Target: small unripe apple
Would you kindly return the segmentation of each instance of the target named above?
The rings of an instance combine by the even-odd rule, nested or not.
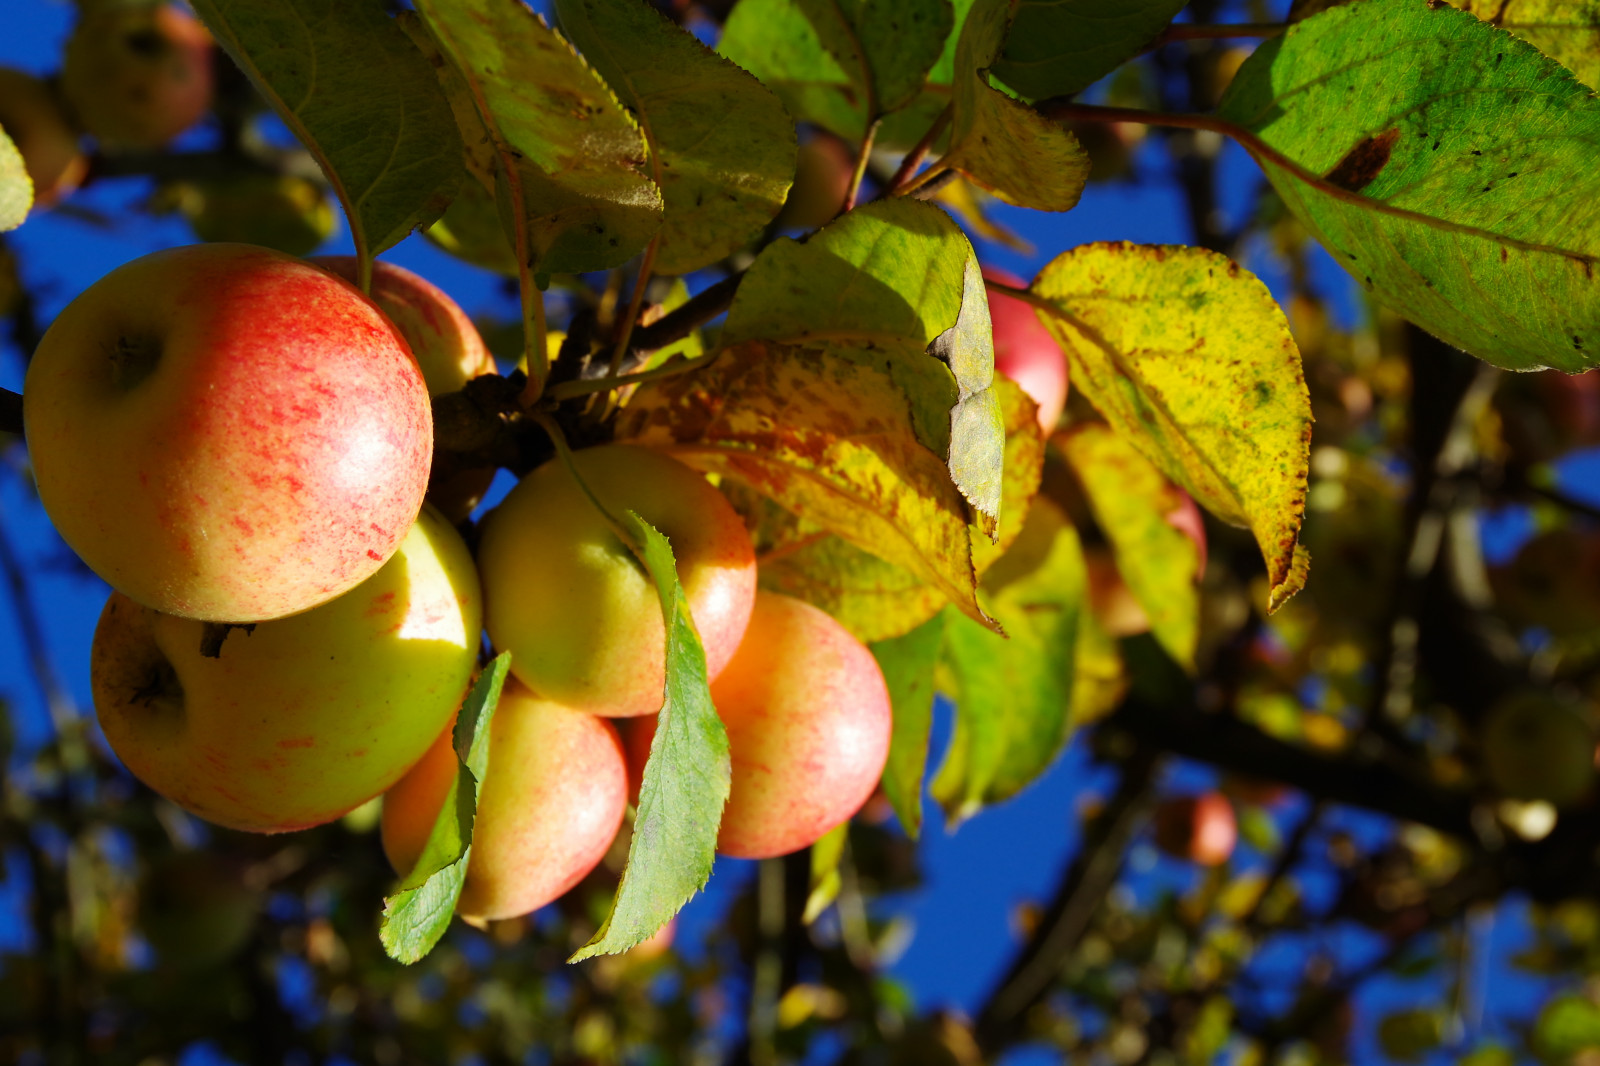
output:
[[[526,476],[484,520],[478,556],[486,595],[486,627],[495,648],[512,651],[511,672],[538,695],[593,714],[627,716],[658,712],[664,695],[665,631],[655,584],[557,458]],[[674,459],[643,448],[613,444],[577,452],[574,462],[588,485],[614,515],[633,510],[668,538],[712,678],[724,668],[743,636],[755,597],[756,569],[751,539],[739,514],[702,475]]]
[[[627,802],[627,776],[621,744],[611,722],[538,698],[511,679],[503,691],[491,725],[487,774],[479,796],[466,880],[457,909],[463,916],[494,920],[524,915],[560,897],[585,877],[602,859],[621,825]],[[447,729],[413,771],[385,794],[382,824],[382,843],[393,867],[404,875],[419,858],[459,764]]]
[[[84,10],[66,46],[62,74],[63,92],[85,130],[110,149],[156,150],[201,119],[210,106],[213,86],[213,42],[204,25],[182,8],[165,3],[152,6],[105,5]]]
[[[1156,845],[1165,853],[1204,866],[1220,865],[1231,855],[1237,840],[1237,823],[1232,804],[1221,793],[1209,792],[1196,796],[1169,798],[1158,805],[1154,817]]]
[[[887,760],[892,716],[886,684],[872,653],[831,616],[811,605],[786,595],[760,591],[744,638],[732,660],[711,686],[712,700],[727,729],[732,763],[732,790],[723,815],[717,848],[722,854],[744,858],[769,858],[804,848],[855,814],[871,798]]]
[[[1590,791],[1595,777],[1595,732],[1586,707],[1555,692],[1542,689],[1524,689],[1502,699],[1491,708],[1483,724],[1481,738],[1485,771],[1492,785],[1501,795],[1520,800],[1542,800],[1559,807],[1575,803]]]
[[[480,636],[481,604],[472,558],[457,532],[436,512],[426,510],[388,564],[357,588],[313,610],[228,633],[216,658],[202,655],[203,622],[158,613],[114,592],[100,619],[90,659],[95,708],[107,741],[132,774],[199,818],[232,828],[260,832],[290,831],[334,820],[390,787],[422,756],[457,709],[476,664]]]
[[[292,175],[252,173],[177,182],[164,188],[152,202],[156,210],[167,206],[182,214],[200,240],[212,242],[239,242],[269,247],[293,256],[304,256],[323,244],[334,231],[337,214],[321,186],[307,179]]]
[[[97,574],[132,599],[166,613],[221,622],[248,622],[280,617],[326,602],[371,576],[392,554],[417,516],[426,489],[432,449],[431,411],[422,375],[405,344],[379,309],[352,287],[311,264],[260,247],[204,243],[156,252],[111,271],[66,307],[41,339],[25,379],[24,422],[40,498],[60,534]]]
[[[431,398],[460,391],[471,378],[497,372],[496,363],[471,319],[453,299],[433,284],[413,272],[387,261],[374,261],[370,295],[400,331],[421,367]],[[438,471],[430,480],[428,499],[454,522],[469,516],[487,491],[495,473],[494,467]],[[357,278],[357,259],[352,256],[324,256],[311,260],[354,284]]]
[[[78,134],[48,84],[24,72],[0,67],[0,126],[17,146],[34,187],[35,204],[48,207],[77,188],[87,172],[87,159],[80,147]]]
[[[1016,382],[1038,405],[1038,418],[1047,435],[1053,430],[1065,406],[1069,385],[1066,355],[1040,319],[1032,304],[992,289],[987,294],[992,325],[995,369]],[[986,279],[1016,288],[1028,288],[1028,282],[999,268],[985,267],[982,274]]]
[[[826,224],[834,218],[843,206],[853,176],[855,161],[851,147],[833,134],[818,132],[798,147],[795,179],[784,205],[774,222],[779,228],[812,229]]]

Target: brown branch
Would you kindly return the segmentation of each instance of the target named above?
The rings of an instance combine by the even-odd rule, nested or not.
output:
[[[23,404],[21,395],[0,387],[0,432],[14,434],[19,436],[23,435]]]
[[[694,330],[729,309],[743,276],[743,273],[731,275],[712,285],[654,323],[638,328],[634,331],[631,347],[634,352],[647,352],[660,349],[686,337]]]

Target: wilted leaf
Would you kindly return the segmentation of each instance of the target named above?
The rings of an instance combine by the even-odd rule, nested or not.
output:
[[[1050,96],[1067,96],[1084,90],[1138,54],[1157,38],[1188,0],[1023,0],[1011,18],[1011,32],[1006,35],[1005,50],[990,69],[996,77],[1032,101]]]
[[[891,699],[893,726],[889,756],[880,782],[906,833],[914,839],[919,836],[922,819],[922,786],[926,766],[934,694],[934,674],[947,623],[941,613],[905,635],[872,644],[871,649],[883,673]]]
[[[751,339],[827,345],[836,354],[888,375],[909,402],[917,439],[946,462],[958,488],[980,515],[999,518],[1005,423],[994,392],[992,335],[983,283],[973,249],[963,233],[943,211],[918,201],[896,200],[865,205],[819,231],[805,243],[784,239],[768,247],[746,274],[731,308],[722,338],[728,345]]]
[[[1600,255],[1600,100],[1565,69],[1525,42],[1446,5],[1358,0],[1297,23],[1284,37],[1266,43],[1242,66],[1218,113],[1262,139],[1267,149],[1253,148],[1285,204],[1374,296],[1442,339],[1498,366],[1522,371],[1548,365],[1573,372],[1600,363],[1600,288],[1594,279]]]
[[[618,517],[643,549],[642,560],[656,586],[667,632],[665,696],[642,782],[627,864],[609,915],[594,936],[569,961],[625,951],[656,934],[709,879],[722,812],[730,790],[731,766],[726,732],[711,702],[703,647],[690,615],[687,599],[678,581],[673,554],[667,539],[632,511]]]
[[[11,230],[22,224],[31,209],[33,200],[33,186],[20,152],[4,130],[0,128],[0,232]]]
[[[1582,82],[1592,88],[1600,85],[1600,3],[1595,0],[1450,0],[1454,5],[1525,40],[1572,71]]]
[[[379,937],[389,957],[406,964],[416,963],[430,952],[447,929],[461,892],[469,864],[478,790],[488,771],[490,727],[510,665],[509,652],[501,654],[481,672],[458,714],[452,739],[460,764],[422,852],[414,866],[393,895],[386,897]]]
[[[643,0],[555,0],[561,27],[637,120],[650,150],[650,172],[660,190],[665,209],[654,267],[663,274],[683,274],[715,262],[753,239],[781,209],[795,172],[795,135],[793,123],[774,94],[751,76],[706,47]]]
[[[965,21],[956,53],[953,87],[953,114],[949,148],[940,164],[958,171],[1009,204],[1042,210],[1065,211],[1076,205],[1086,182],[1091,163],[1074,136],[1062,123],[1048,119],[989,84],[987,74],[1005,41],[1008,12],[1007,0],[977,0]]]
[[[1036,541],[1043,550],[1022,551],[1041,560],[1032,572],[1014,576],[1003,567],[995,568],[1007,583],[996,586],[996,571],[985,582],[986,606],[1006,630],[1004,638],[955,615],[947,615],[943,660],[953,684],[958,716],[949,751],[929,790],[956,820],[967,818],[984,805],[1013,796],[1048,768],[1068,739],[1074,724],[1070,715],[1078,628],[1086,591],[1086,572],[1076,531],[1049,501],[1036,501],[1015,551],[1031,548]]]
[[[226,51],[316,159],[343,204],[359,256],[376,255],[440,216],[460,187],[464,174],[462,140],[447,100],[429,63],[376,0],[328,3],[323,0],[194,0],[193,6]]]
[[[661,225],[662,197],[652,181],[640,171],[648,155],[637,125],[594,71],[521,0],[417,0],[416,7],[450,67],[441,78],[457,105],[469,145],[492,156],[499,213],[512,230],[519,259],[536,274],[584,272],[620,265],[641,250]]]
[[[940,459],[916,440],[907,399],[887,375],[833,346],[815,347],[750,341],[722,351],[714,363],[696,373],[661,380],[641,389],[617,421],[617,438],[662,449],[694,467],[733,476],[791,511],[921,577],[975,618],[986,619],[977,604],[965,505]]]
[[[1039,316],[1068,353],[1073,383],[1113,426],[1201,504],[1223,520],[1252,530],[1264,555],[1275,606],[1299,589],[1305,578],[1303,552],[1296,558],[1296,540],[1304,511],[1312,410],[1299,356],[1284,315],[1261,282],[1222,255],[1199,248],[1106,243],[1085,245],[1062,254],[1043,269],[1031,289],[1057,310]]]
[[[1153,635],[1177,662],[1192,671],[1199,630],[1199,550],[1195,542],[1168,521],[1168,517],[1183,506],[1183,497],[1142,453],[1103,423],[1083,423],[1055,438],[1083,486],[1095,519],[1111,543],[1119,572],[1149,618]]]

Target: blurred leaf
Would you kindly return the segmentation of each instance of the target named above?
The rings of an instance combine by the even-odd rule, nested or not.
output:
[[[1295,547],[1304,509],[1312,417],[1300,357],[1282,312],[1262,282],[1222,255],[1199,248],[1106,243],[1081,246],[1060,255],[1041,271],[1031,289],[1057,310],[1039,316],[1068,354],[1073,383],[1117,430],[1216,517],[1252,530],[1265,558],[1274,609],[1299,589],[1305,580],[1305,557]]]
[[[4,129],[0,127],[0,232],[11,230],[21,225],[31,209],[33,201],[33,184],[27,173],[22,155]]]
[[[617,438],[655,447],[697,468],[732,476],[791,511],[917,575],[978,619],[986,619],[977,604],[965,506],[941,460],[916,440],[907,398],[887,375],[834,346],[800,347],[750,340],[726,350],[700,372],[661,380],[640,389],[617,422]]]
[[[516,256],[500,220],[493,193],[472,176],[463,180],[461,189],[439,220],[424,231],[425,238],[450,254],[480,268],[511,277],[518,274]],[[519,350],[522,341],[519,323],[516,335]]]
[[[891,700],[893,724],[888,760],[882,776],[882,787],[908,837],[918,838],[922,821],[922,787],[926,767],[934,694],[934,672],[947,625],[941,613],[905,635],[870,645],[886,682]]]
[[[628,860],[610,912],[598,932],[568,960],[574,962],[596,955],[621,953],[647,939],[667,923],[710,878],[722,812],[730,791],[731,765],[726,732],[711,702],[703,648],[678,579],[670,543],[656,530],[631,511],[619,518],[642,548],[642,561],[655,582],[666,627],[666,689],[640,791]]]
[[[1483,1044],[1457,1060],[1457,1066],[1515,1066],[1516,1058],[1511,1049],[1499,1044]]]
[[[1004,637],[948,612],[942,659],[955,690],[950,693],[957,705],[956,727],[946,757],[929,790],[956,821],[968,817],[984,805],[1013,796],[1048,768],[1066,742],[1074,724],[1070,714],[1078,627],[1086,592],[1086,572],[1076,531],[1047,500],[1035,503],[1019,544],[1040,536],[1050,545],[1037,569],[998,587],[986,580],[986,604],[1005,630]]]
[[[1534,1024],[1533,1043],[1540,1055],[1559,1061],[1565,1061],[1580,1052],[1600,1048],[1600,1007],[1582,996],[1564,995],[1552,999],[1542,1008]]]
[[[1049,119],[988,84],[987,73],[999,53],[1007,31],[1008,0],[978,0],[964,23],[956,54],[952,99],[953,111],[950,147],[939,164],[962,173],[1009,204],[1042,210],[1065,211],[1076,205],[1086,182],[1091,163],[1074,136],[1061,122]]]
[[[1181,1036],[1182,1059],[1198,1066],[1209,1066],[1225,1048],[1232,1034],[1233,1005],[1225,996],[1211,996],[1201,1004],[1193,1019]]]
[[[1592,0],[1450,0],[1454,5],[1528,42],[1572,71],[1580,81],[1592,88],[1600,85],[1600,5]]]
[[[795,130],[777,97],[749,74],[725,60],[643,0],[555,0],[559,24],[638,122],[650,151],[650,171],[665,203],[655,267],[662,274],[684,274],[717,261],[755,238],[781,209],[795,171]]]
[[[697,329],[689,332],[685,337],[662,348],[651,351],[639,370],[654,369],[677,357],[688,359],[699,358],[705,354],[705,340],[702,332]],[[682,306],[691,298],[686,283],[680,278],[674,278],[667,295],[660,305],[647,309],[640,325],[649,325]]]
[[[993,386],[993,347],[986,295],[974,250],[964,234],[944,212],[918,201],[894,200],[867,204],[824,228],[803,243],[783,238],[767,248],[747,272],[731,307],[722,336],[727,345],[755,338],[829,347],[832,352],[886,373],[910,402],[918,441],[946,461],[957,487],[980,514],[996,520],[1001,502],[1004,420]]]
[[[1077,94],[1142,51],[1155,40],[1185,5],[1184,0],[1019,0],[1002,54],[991,66],[992,73],[1024,97],[1034,99]]]
[[[1199,631],[1199,552],[1194,540],[1168,522],[1168,516],[1183,506],[1183,495],[1130,443],[1102,423],[1081,423],[1056,438],[1083,486],[1096,521],[1112,544],[1119,572],[1150,619],[1151,631],[1176,661],[1192,672]]]
[[[440,73],[469,141],[492,158],[497,204],[521,258],[535,274],[586,272],[620,265],[638,253],[661,226],[661,193],[641,170],[648,153],[637,124],[590,67],[540,18],[518,0],[417,0],[416,7],[449,66]]]
[[[379,937],[388,956],[408,965],[419,961],[430,952],[447,929],[463,886],[469,862],[478,786],[487,778],[490,727],[510,665],[510,653],[502,653],[479,674],[458,715],[452,739],[460,764],[420,857],[394,894],[386,897]]]
[[[1295,25],[1285,36],[1263,44],[1241,67],[1218,113],[1262,138],[1277,155],[1260,157],[1269,178],[1287,207],[1373,295],[1438,337],[1497,366],[1524,371],[1548,365],[1575,372],[1600,362],[1600,294],[1593,280],[1600,257],[1600,169],[1592,165],[1600,139],[1600,100],[1565,69],[1527,43],[1449,6],[1364,0],[1331,9]]]
[[[1250,806],[1238,810],[1237,818],[1239,835],[1248,844],[1261,853],[1270,855],[1278,850],[1281,840],[1276,823],[1270,814],[1258,807]]]
[[[1443,1019],[1439,1011],[1432,1009],[1415,1009],[1389,1013],[1381,1019],[1377,1028],[1378,1044],[1389,1058],[1404,1062],[1420,1062],[1443,1042]]]
[[[459,189],[464,176],[462,140],[448,102],[428,62],[376,0],[351,0],[333,5],[319,0],[192,0],[195,9],[223,47],[316,160],[343,204],[359,256],[376,255],[439,217]]]
[[[845,821],[825,834],[811,846],[809,891],[802,917],[803,924],[810,925],[837,899],[841,884],[839,865],[848,838],[849,822]]]

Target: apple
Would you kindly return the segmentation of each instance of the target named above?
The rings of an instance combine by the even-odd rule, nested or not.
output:
[[[621,825],[627,803],[627,774],[620,740],[611,722],[537,697],[512,679],[503,691],[490,730],[488,770],[479,795],[467,875],[457,909],[463,916],[495,921],[527,914],[565,894],[601,861]],[[398,873],[408,873],[420,856],[458,765],[449,731],[442,733],[422,761],[385,795],[381,832],[384,850]]]
[[[181,970],[200,970],[223,964],[247,944],[263,907],[263,894],[248,882],[247,873],[241,862],[203,851],[170,852],[155,861],[141,880],[138,892],[138,920],[140,929],[162,965]]]
[[[496,364],[472,320],[448,295],[422,277],[402,267],[381,260],[374,263],[370,295],[400,331],[420,365],[431,398],[460,391],[471,378],[498,372]],[[492,466],[437,472],[429,487],[428,499],[455,522],[467,518],[489,488],[496,471]],[[354,256],[324,256],[311,260],[354,284],[358,265]]]
[[[112,271],[64,308],[38,345],[24,383],[24,424],[40,498],[63,538],[108,583],[134,600],[166,613],[221,622],[250,622],[285,616],[327,601],[370,577],[398,547],[422,506],[432,451],[431,414],[423,378],[408,350],[378,308],[350,286],[311,264],[265,249],[235,244],[205,244],[158,251]]]
[[[1165,853],[1204,866],[1216,866],[1226,861],[1232,853],[1237,839],[1237,824],[1233,807],[1226,797],[1216,792],[1208,792],[1195,796],[1169,798],[1158,804],[1154,817],[1156,845]]]
[[[1052,432],[1064,408],[1069,386],[1066,358],[1061,348],[1040,320],[1032,303],[990,289],[988,299],[992,325],[995,369],[1017,383],[1038,404],[1038,419],[1046,434]],[[985,267],[982,272],[985,279],[1016,288],[1028,288],[1028,283],[1019,277],[994,267]]]
[[[66,45],[61,78],[64,95],[85,130],[108,148],[123,150],[157,150],[202,118],[211,104],[213,85],[213,41],[202,23],[185,10],[172,4],[142,5],[86,5]]]
[[[1491,707],[1482,725],[1481,740],[1484,769],[1491,784],[1502,796],[1525,801],[1541,800],[1559,807],[1573,804],[1590,792],[1595,774],[1596,735],[1586,706],[1547,689],[1524,689],[1506,696]]]
[[[732,789],[723,815],[717,848],[722,854],[742,858],[769,858],[804,848],[856,814],[873,794],[887,760],[891,728],[891,711],[886,682],[871,652],[832,617],[812,605],[788,596],[764,591],[758,593],[745,637],[731,661],[710,688],[713,702],[727,729],[732,765]]]
[[[0,126],[17,146],[33,185],[35,204],[48,207],[76,189],[86,175],[88,164],[79,144],[79,136],[47,83],[19,70],[0,68]]]
[[[617,724],[624,751],[628,780],[630,802],[637,804],[642,784],[644,771],[657,728],[659,717],[657,713],[618,719]]]
[[[313,610],[228,633],[216,658],[201,655],[203,623],[156,612],[114,592],[100,619],[91,653],[91,682],[98,719],[113,751],[140,781],[200,818],[231,828],[259,832],[289,831],[333,821],[392,786],[420,759],[456,711],[473,673],[479,648],[481,599],[469,550],[450,524],[429,508],[411,529],[393,559],[359,587]]]
[[[246,173],[172,183],[164,187],[152,201],[156,209],[167,207],[182,213],[199,240],[215,242],[231,241],[260,245],[298,256],[311,252],[327,240],[337,224],[334,208],[320,185],[300,176],[262,173]]]
[[[813,229],[825,225],[837,215],[843,206],[854,173],[855,157],[849,145],[834,135],[819,131],[798,147],[795,179],[784,205],[774,223],[779,228]]]
[[[487,630],[494,647],[512,652],[511,672],[538,695],[593,714],[628,716],[658,712],[664,695],[665,631],[655,585],[557,458],[528,474],[484,520],[478,556],[485,589]],[[692,616],[704,646],[709,678],[715,678],[733,656],[749,620],[757,586],[754,550],[744,523],[725,497],[696,471],[668,456],[635,446],[611,444],[577,452],[576,465],[588,485],[614,515],[632,509],[669,539]]]

